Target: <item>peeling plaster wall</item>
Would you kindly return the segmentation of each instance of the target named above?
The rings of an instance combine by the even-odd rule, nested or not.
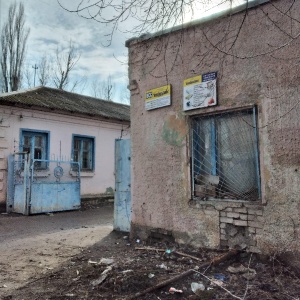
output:
[[[219,49],[229,49],[244,17],[243,12],[228,18],[221,18],[210,22],[146,40],[133,40],[128,42],[129,54],[129,70],[131,97],[132,179],[132,235],[146,238],[154,228],[162,228],[172,232],[177,241],[206,247],[233,246],[234,227],[240,228],[243,233],[241,243],[246,242],[248,250],[258,252],[262,250],[269,252],[295,249],[299,247],[300,227],[299,219],[300,205],[300,152],[299,53],[300,46],[299,38],[289,43],[290,38],[275,28],[265,14],[277,20],[277,24],[288,31],[292,25],[272,5],[267,4],[248,11],[248,17],[245,21],[234,46],[235,56],[225,55]],[[259,142],[262,194],[262,198],[254,202],[192,201],[191,195],[189,133],[189,118],[193,115],[245,107],[256,104],[258,108]],[[182,88],[183,80],[193,76],[214,71],[218,71],[218,106],[186,112],[182,112]],[[145,111],[145,91],[168,84],[172,85],[172,106]],[[274,53],[264,55],[256,55],[270,51],[269,45],[288,44]],[[300,3],[296,2],[292,8],[291,15],[298,18],[300,10]],[[277,8],[283,9],[291,1],[276,1]],[[298,33],[300,29],[299,24],[293,23],[292,35]]]

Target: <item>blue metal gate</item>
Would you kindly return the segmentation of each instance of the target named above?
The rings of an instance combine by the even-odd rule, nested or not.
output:
[[[8,179],[8,184],[7,211],[10,211],[27,215],[34,214],[58,211],[73,210],[80,208],[80,178],[79,165],[77,162],[56,160],[46,160],[36,159],[30,160],[28,153],[17,153],[9,158]]]
[[[130,231],[131,213],[131,154],[131,144],[129,139],[123,140],[117,139],[119,140],[115,140],[115,191],[114,214],[114,229],[116,230],[128,232]]]

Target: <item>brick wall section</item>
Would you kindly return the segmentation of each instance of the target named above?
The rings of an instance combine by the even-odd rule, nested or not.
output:
[[[256,236],[261,233],[263,226],[263,208],[259,206],[253,206],[249,204],[245,204],[245,207],[228,207],[220,211],[220,243],[221,247],[230,247],[235,246],[246,249],[251,252],[255,252],[259,253],[260,251],[257,245]],[[237,239],[232,239],[239,234],[242,235]],[[237,245],[233,245],[234,242],[237,242]]]
[[[205,214],[219,211],[219,233],[220,241],[219,246],[222,248],[230,248],[237,247],[244,250],[256,253],[260,253],[261,252],[257,244],[257,237],[262,234],[264,222],[263,214],[265,206],[251,202],[227,202],[214,200],[216,201],[208,201],[204,202],[194,201],[189,202],[191,207],[202,210]]]

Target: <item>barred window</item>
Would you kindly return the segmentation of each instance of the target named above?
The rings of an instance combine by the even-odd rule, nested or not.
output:
[[[219,199],[236,200],[258,200],[260,197],[260,176],[259,167],[258,136],[256,122],[256,109],[251,109],[205,116],[197,116],[192,118],[192,176],[193,182],[192,186],[193,198],[207,200]]]

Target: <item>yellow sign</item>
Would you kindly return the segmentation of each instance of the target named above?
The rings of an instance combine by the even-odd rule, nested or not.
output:
[[[171,85],[167,85],[165,86],[160,87],[150,90],[146,91],[145,98],[145,106],[146,110],[150,110],[162,107],[171,105]]]
[[[197,84],[202,82],[202,77],[201,75],[197,75],[199,76],[192,77],[184,80],[184,87],[187,86]]]

